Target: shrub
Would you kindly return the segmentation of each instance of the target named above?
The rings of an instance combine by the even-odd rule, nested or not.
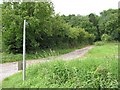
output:
[[[95,43],[96,46],[100,46],[104,45],[104,42],[100,41],[96,42]]]
[[[85,41],[89,44],[93,44],[94,40],[95,40],[95,36],[92,34],[90,34],[86,32],[85,37],[84,35]]]
[[[107,34],[103,34],[101,38],[102,41],[111,41],[111,36],[110,36]]]

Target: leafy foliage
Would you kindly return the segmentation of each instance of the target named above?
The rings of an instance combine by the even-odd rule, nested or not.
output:
[[[89,20],[93,25],[94,26],[96,27],[97,37],[96,35],[96,40],[100,40],[100,32],[98,23],[99,19],[100,18],[96,15],[92,13],[89,15]]]
[[[108,10],[103,10],[105,11],[101,12],[101,15],[99,21],[99,26],[101,34],[102,36],[102,34],[106,34],[112,37],[110,38],[113,40],[118,40],[119,36],[120,37],[118,33],[120,32],[119,29],[120,31],[118,24],[118,10],[116,9],[110,9]]]
[[[84,30],[91,34],[94,34],[95,36],[95,41],[100,41],[103,34],[107,34],[112,37],[110,38],[113,40],[118,40],[120,36],[120,31],[118,23],[119,19],[118,19],[120,15],[119,16],[118,9],[108,9],[110,10],[105,10],[102,12],[101,12],[100,16],[97,15],[92,13],[89,15],[84,16],[78,15],[74,15],[74,14],[66,16],[64,15],[60,16],[67,22],[65,23],[69,23],[72,27],[80,27],[84,28]]]
[[[26,2],[22,3],[14,2],[15,3],[7,2],[2,4],[2,10],[2,25],[3,23],[2,31],[3,37],[2,35],[3,43],[3,51],[15,53],[22,53],[23,27],[23,20],[26,19],[28,23],[28,26],[26,26],[26,48],[28,53],[31,52],[35,53],[36,51],[40,49],[44,49],[48,48],[49,49],[55,47],[61,48],[68,47],[75,47],[84,43],[85,44],[91,44],[95,41],[103,40],[103,38],[107,38],[107,36],[103,34],[107,34],[109,38],[110,36],[112,41],[113,40],[118,40],[120,36],[119,35],[119,31],[120,31],[118,23],[118,16],[117,9],[111,9],[101,12],[100,16],[98,16],[92,13],[89,15],[84,16],[78,15],[70,15],[66,16],[64,15],[60,16],[59,14],[54,15],[54,8],[52,3],[50,2],[42,2],[36,3],[32,2],[30,3]]]
[[[99,41],[95,42],[96,47],[97,46],[101,46],[104,45],[104,42],[100,41]]]
[[[101,38],[102,41],[111,41],[111,36],[107,35],[108,34],[103,34]]]
[[[93,35],[97,36],[96,29],[96,27],[92,25],[94,24],[89,21],[89,17],[87,16],[83,16],[79,15],[75,16],[74,14],[72,15],[67,15],[69,16],[62,15],[61,17],[67,22],[65,23],[69,23],[72,27],[78,27],[82,28],[87,32],[91,34],[95,34]]]
[[[4,49],[14,53],[18,52],[22,52],[22,40],[23,24],[23,20],[25,19],[29,22],[29,26],[27,26],[26,32],[26,43],[27,51],[30,50],[35,50],[33,49],[38,48],[40,43],[37,43],[42,39],[43,33],[47,34],[48,30],[49,29],[45,28],[47,24],[49,26],[50,26],[49,19],[53,13],[53,7],[51,3],[47,2],[43,3],[44,2],[38,3],[22,3],[20,4],[16,2],[12,3],[4,3],[2,8],[3,8],[2,14],[3,16],[3,41],[5,46],[7,47]],[[13,4],[13,8],[11,8],[12,6]]]
[[[8,2],[9,3],[4,3],[2,8],[3,10],[2,14],[3,18],[3,31],[2,29],[3,37],[3,46],[4,51],[6,51],[14,53],[22,53],[22,42],[23,24],[23,20],[26,19],[28,23],[28,26],[26,26],[26,46],[27,52],[34,52],[39,49],[43,49],[50,48],[58,46],[63,48],[64,46],[69,47],[74,47],[81,43],[85,43],[84,40],[88,40],[85,42],[90,43],[88,42],[92,43],[94,41],[94,37],[93,35],[88,33],[83,29],[79,27],[73,27],[67,23],[66,23],[62,17],[57,14],[58,15],[54,15],[54,13],[53,4],[50,2],[31,3],[25,2],[27,3],[21,3],[21,4],[17,2],[12,3]]]

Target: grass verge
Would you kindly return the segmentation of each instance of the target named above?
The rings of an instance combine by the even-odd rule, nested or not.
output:
[[[34,54],[30,53],[32,54],[28,53],[30,54],[26,54],[26,60],[38,59],[43,58],[49,57],[52,56],[58,56],[59,55],[68,53],[77,49],[79,49],[83,47],[85,47],[85,45],[81,45],[80,47],[74,48],[60,49],[51,49],[41,50]],[[13,62],[22,60],[22,54],[14,54],[0,53],[0,54],[2,57],[1,61],[2,60],[0,63],[2,63]]]

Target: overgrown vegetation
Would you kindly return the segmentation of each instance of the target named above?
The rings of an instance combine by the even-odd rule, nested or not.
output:
[[[88,53],[84,58],[65,62],[65,61],[58,60],[60,61],[53,61],[46,63],[38,64],[31,66],[28,68],[27,69],[27,76],[26,81],[23,82],[22,79],[22,74],[21,72],[14,75],[5,79],[3,82],[3,87],[10,88],[29,88],[27,87],[32,88],[117,88],[118,86],[118,62],[117,58],[118,52],[118,45],[114,43],[108,43],[110,44],[105,44],[101,46],[96,46],[91,50]]]
[[[108,41],[112,41],[112,40],[111,36],[107,35],[108,34],[103,34],[101,38],[101,40],[105,42]]]
[[[68,53],[73,51],[77,49],[79,49],[83,47],[84,47],[84,45],[82,46],[77,47],[73,48],[69,48],[59,49],[56,48],[52,49],[48,49],[44,50],[46,49],[40,50],[38,52],[31,54],[33,53],[26,54],[26,60],[38,59],[42,58],[46,58],[52,56],[58,56],[59,55]],[[2,55],[1,59],[2,58],[0,63],[5,63],[10,62],[21,61],[23,57],[23,55],[21,54],[14,54],[10,53],[12,54],[6,53],[1,53],[1,57]]]
[[[100,46],[104,45],[104,42],[103,41],[99,41],[94,43],[96,46]]]
[[[84,30],[90,33],[95,35],[96,39],[95,37],[95,41],[97,41],[101,40],[101,37],[105,34],[106,34],[110,37],[111,37],[112,40],[118,40],[120,36],[120,31],[119,27],[120,29],[118,22],[119,21],[118,17],[120,17],[120,13],[119,13],[118,9],[108,9],[110,10],[105,10],[100,13],[100,16],[97,15],[92,13],[88,15],[84,16],[78,15],[74,15],[74,14],[66,16],[64,15],[62,16],[66,22],[67,23],[68,23],[73,27],[79,27],[84,28]]]
[[[112,40],[116,40],[117,41],[120,36],[120,30],[118,24],[118,16],[117,9],[111,9],[101,12],[100,16],[96,15],[92,13],[89,15],[84,16],[78,15],[70,15],[66,16],[64,15],[60,16],[59,14],[55,14],[54,11],[53,3],[51,2],[41,2],[37,3],[33,2],[26,2],[22,3],[14,2],[6,2],[2,4],[2,25],[3,23],[2,31],[3,37],[2,35],[3,43],[3,51],[16,54],[14,53],[22,53],[22,46],[23,20],[26,19],[28,23],[26,27],[26,49],[27,53],[34,53],[39,49],[49,49],[54,47],[61,48],[67,47],[71,48],[72,47],[76,47],[77,45],[86,44],[93,44],[94,41],[100,41],[102,36],[106,35],[110,37]]]
[[[3,50],[7,52],[14,53],[22,53],[22,46],[23,20],[26,19],[28,23],[28,25],[26,28],[26,49],[27,53],[36,52],[36,50],[41,49],[49,49],[55,47],[59,48],[70,47],[68,48],[74,47],[83,43],[87,44],[91,43],[90,44],[94,42],[95,37],[94,35],[87,32],[82,28],[78,27],[73,27],[64,21],[64,20],[61,16],[57,15],[54,14],[54,10],[53,5],[51,2],[45,2],[33,3],[35,2],[29,3],[25,3],[25,2],[20,4],[16,2],[12,3],[8,2],[10,3],[4,3],[2,7],[2,19],[3,27],[2,31],[3,35]]]

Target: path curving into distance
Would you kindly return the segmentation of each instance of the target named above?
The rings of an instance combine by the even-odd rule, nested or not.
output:
[[[71,60],[82,57],[91,49],[95,46],[87,46],[87,47],[80,49],[74,51],[69,53],[58,56],[54,56],[52,57],[46,58],[35,60],[27,60],[26,63],[27,68],[28,66],[36,63],[40,63],[52,61],[53,59],[57,59],[58,61],[58,59],[67,61],[70,60]],[[18,69],[18,62],[12,62],[10,63],[0,64],[0,81],[1,81],[7,77],[8,77],[18,72],[19,72]]]

